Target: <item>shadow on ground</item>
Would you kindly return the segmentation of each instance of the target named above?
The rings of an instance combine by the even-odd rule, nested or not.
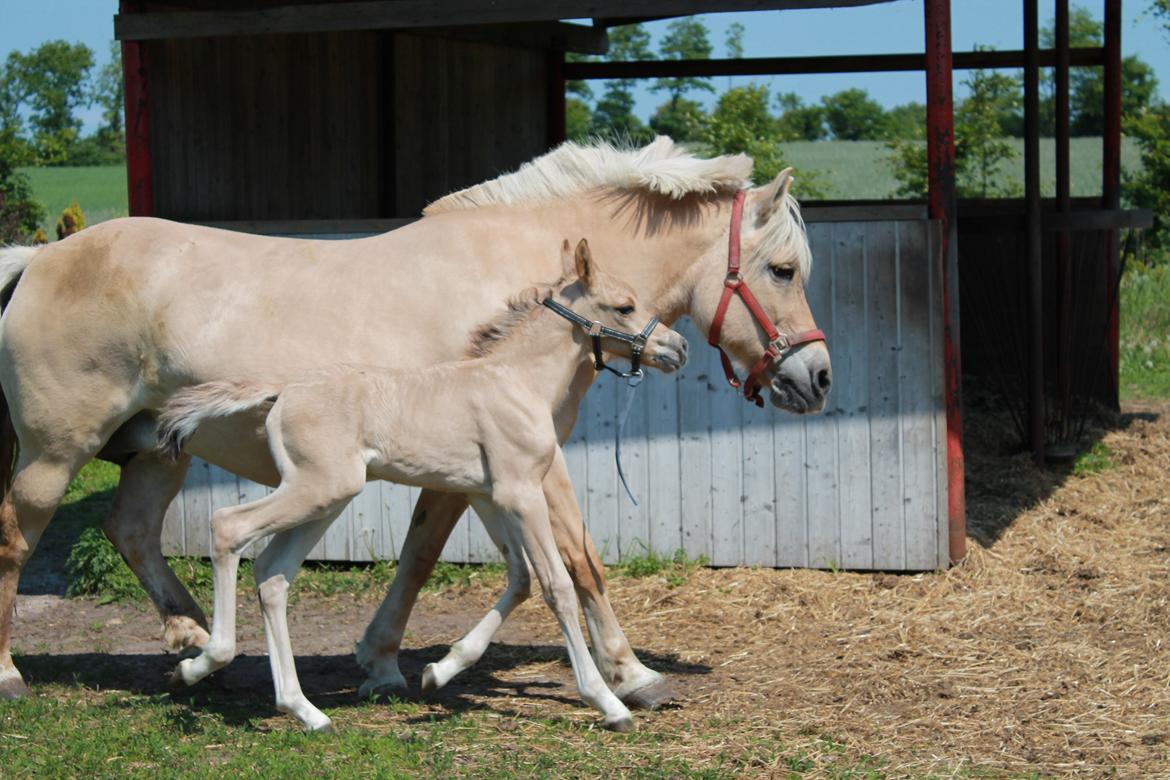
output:
[[[241,654],[227,667],[192,688],[172,690],[168,681],[179,657],[172,654],[126,654],[80,653],[76,654],[28,654],[15,659],[30,685],[56,684],[82,687],[94,691],[121,691],[150,696],[169,694],[174,701],[188,703],[192,709],[216,713],[233,725],[247,725],[252,719],[276,716],[268,657]],[[412,690],[403,700],[439,703],[446,711],[436,717],[451,717],[467,711],[487,710],[514,715],[505,702],[515,697],[551,701],[584,707],[576,690],[563,645],[533,645],[493,643],[477,664],[436,693],[425,697],[417,689],[424,665],[440,660],[450,648],[440,644],[402,652],[399,665]],[[365,705],[357,695],[357,686],[366,677],[352,654],[302,655],[295,659],[303,691],[318,707],[333,708]],[[677,656],[636,649],[639,659],[671,677],[709,674],[714,670],[705,664],[682,662]],[[558,662],[557,672],[522,680],[503,680],[500,675],[525,665]],[[436,714],[429,711],[418,720],[435,720]]]

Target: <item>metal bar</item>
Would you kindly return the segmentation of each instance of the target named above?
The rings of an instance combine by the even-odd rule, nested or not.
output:
[[[1054,69],[1055,161],[1056,197],[1058,212],[1067,213],[1071,207],[1070,182],[1069,37],[1069,0],[1056,0],[1054,26],[1057,61]],[[1069,232],[1061,231],[1056,234],[1056,261],[1060,279],[1059,366],[1060,440],[1065,441],[1069,432],[1067,427],[1071,418],[1073,347],[1073,263],[1071,255],[1071,238]]]
[[[743,76],[760,75],[793,75],[827,73],[905,72],[923,71],[926,67],[926,54],[902,53],[897,54],[751,58],[707,60],[580,62],[566,64],[566,78],[572,80],[642,78]],[[957,70],[1022,68],[1025,64],[1025,52],[1020,50],[959,52],[953,55],[952,67]],[[1079,67],[1099,66],[1104,63],[1105,53],[1101,46],[1070,49],[1070,64]],[[1047,49],[1040,52],[1040,65],[1050,67],[1056,65],[1056,49]]]
[[[129,215],[134,216],[151,216],[153,212],[153,198],[149,76],[146,44],[138,41],[122,41],[122,61],[124,85],[126,148],[127,166]],[[141,3],[128,0],[121,0],[120,13],[137,12],[141,11]]]
[[[924,6],[925,54],[923,58],[926,76],[928,173],[928,210],[930,217],[941,222],[940,264],[942,271],[944,334],[944,390],[947,426],[948,519],[948,555],[953,564],[966,556],[966,516],[961,404],[961,365],[959,319],[959,294],[954,147],[953,79],[950,10],[950,0],[926,0]]]
[[[1120,204],[1121,113],[1122,109],[1121,0],[1105,0],[1104,7],[1105,64],[1104,71],[1103,185],[1103,208],[1116,209]],[[1119,410],[1119,306],[1115,305],[1111,309],[1108,329],[1109,367],[1111,386],[1116,393],[1111,400],[1114,408]],[[1112,232],[1107,243],[1107,253],[1110,273],[1116,277],[1120,264],[1119,233]]]
[[[1026,254],[1029,272],[1029,313],[1028,332],[1029,354],[1029,416],[1030,444],[1035,462],[1044,464],[1046,415],[1044,389],[1042,248],[1041,233],[1039,146],[1039,82],[1038,15],[1037,0],[1023,0],[1026,65],[1024,75],[1025,97],[1025,190],[1026,212]]]

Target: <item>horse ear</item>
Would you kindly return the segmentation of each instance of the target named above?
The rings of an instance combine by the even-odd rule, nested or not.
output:
[[[768,221],[777,210],[782,208],[794,178],[793,174],[794,170],[791,166],[780,172],[769,184],[762,188],[760,195],[760,206],[758,212],[757,222],[761,224]]]
[[[575,253],[575,269],[578,277],[586,289],[592,287],[594,269],[593,260],[589,246],[586,239],[582,238],[577,245]]]
[[[564,239],[561,248],[562,276],[567,277],[572,276],[575,272],[575,261],[572,247],[568,239]]]

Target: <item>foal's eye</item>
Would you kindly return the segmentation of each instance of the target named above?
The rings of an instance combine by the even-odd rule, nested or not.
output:
[[[795,269],[790,266],[770,266],[769,269],[773,278],[779,281],[791,281],[795,275]]]
[[[615,311],[619,314],[623,316],[628,316],[634,313],[635,307],[631,305],[626,306],[616,307]]]

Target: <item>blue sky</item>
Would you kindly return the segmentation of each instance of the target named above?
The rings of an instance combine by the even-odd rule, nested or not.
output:
[[[789,56],[922,51],[923,38],[922,0],[897,0],[892,3],[858,8],[706,15],[704,19],[711,31],[717,55],[722,55],[726,27],[736,20],[746,25],[745,56]],[[27,50],[55,37],[85,43],[96,51],[99,64],[107,60],[117,0],[0,0],[0,57],[13,49]],[[1022,47],[1022,3],[1018,0],[952,0],[952,31],[955,50],[970,50],[977,44],[1006,49]],[[922,74],[846,74],[752,79],[769,85],[773,92],[794,91],[809,102],[848,87],[861,86],[887,107],[925,97]],[[1127,54],[1138,53],[1156,69],[1162,99],[1170,99],[1170,38],[1159,23],[1147,16],[1148,0],[1124,0],[1123,50]],[[646,117],[663,98],[649,93],[644,84],[638,91],[638,112]],[[1099,17],[1103,3],[1099,0],[1080,3]],[[656,43],[667,22],[648,24]],[[83,113],[87,128],[92,129],[98,113],[92,109]],[[1051,17],[1052,2],[1040,2],[1042,22]],[[729,82],[726,78],[716,80],[716,87],[723,90]],[[736,79],[730,83],[746,83],[749,79]]]

